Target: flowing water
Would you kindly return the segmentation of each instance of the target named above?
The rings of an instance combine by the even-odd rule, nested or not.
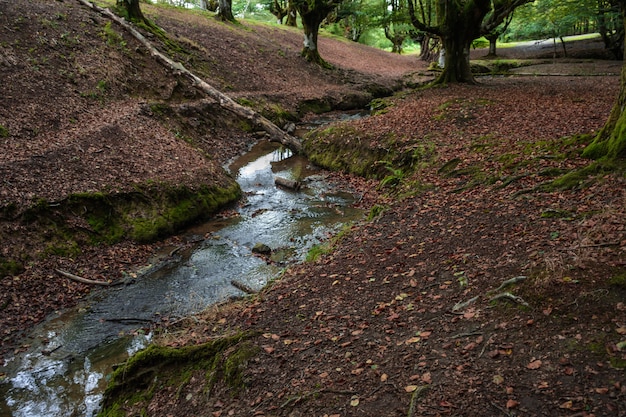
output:
[[[230,165],[231,172],[237,179],[245,195],[236,216],[207,223],[189,231],[189,236],[202,236],[202,240],[190,253],[179,255],[175,262],[161,263],[150,268],[131,284],[97,292],[78,308],[58,315],[39,326],[29,338],[30,349],[6,362],[0,370],[0,416],[31,417],[91,416],[97,413],[107,378],[113,366],[147,345],[150,339],[149,327],[164,317],[180,317],[197,312],[217,302],[244,295],[240,288],[259,289],[276,276],[287,263],[302,260],[311,247],[335,232],[343,224],[361,218],[363,213],[349,206],[355,199],[352,194],[335,190],[319,173],[309,167],[307,161],[264,141]],[[273,180],[276,176],[293,180],[303,179],[303,186],[298,192],[276,187]],[[251,250],[259,242],[273,249],[272,261],[254,255]]]

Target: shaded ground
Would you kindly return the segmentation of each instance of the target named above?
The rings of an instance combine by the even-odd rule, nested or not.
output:
[[[393,137],[395,147],[415,154],[415,173],[393,173],[398,185],[377,190],[371,182],[343,176],[364,194],[363,204],[379,203],[385,210],[372,221],[356,225],[315,262],[295,266],[263,293],[243,301],[210,308],[205,315],[161,329],[159,342],[173,346],[206,341],[218,336],[252,330],[247,342],[256,353],[241,365],[244,387],[237,390],[220,379],[207,389],[205,368],[176,386],[158,382],[148,403],[124,404],[127,415],[200,415],[334,416],[467,415],[626,416],[625,356],[622,342],[626,339],[625,216],[624,175],[597,171],[568,190],[548,190],[537,186],[589,163],[578,156],[590,138],[561,139],[598,130],[608,115],[619,85],[618,75],[580,76],[481,78],[481,85],[408,92],[387,102],[383,114],[350,124],[351,135],[326,139],[376,149]],[[165,72],[122,31],[107,29],[107,20],[73,2],[19,1],[13,8],[0,1],[0,57],[2,75],[0,123],[8,132],[2,139],[0,198],[4,208],[0,232],[2,259],[23,259],[24,269],[2,278],[0,327],[5,351],[22,331],[55,310],[72,304],[90,288],[62,279],[51,271],[57,267],[97,279],[114,279],[146,262],[159,247],[185,244],[183,236],[153,245],[82,246],[78,252],[54,253],[35,227],[15,215],[42,198],[54,204],[74,192],[101,191],[121,192],[146,181],[187,183],[227,181],[220,165],[257,139],[253,133],[243,133],[209,100],[205,100],[185,81]],[[342,69],[329,72],[306,65],[299,58],[300,32],[246,25],[243,31],[193,15],[185,16],[141,6],[187,50],[172,53],[224,91],[265,111],[305,112],[303,103],[343,108],[354,106],[399,84],[398,77],[427,67],[414,57],[399,57],[342,41],[323,39],[320,50],[324,58]],[[524,275],[507,289],[497,289],[504,281]],[[569,62],[558,71],[567,75],[573,63]]]

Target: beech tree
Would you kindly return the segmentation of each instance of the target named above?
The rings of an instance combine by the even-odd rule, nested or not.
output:
[[[443,83],[462,82],[475,83],[474,78],[471,72],[469,56],[472,41],[483,35],[488,34],[504,21],[506,17],[518,7],[534,0],[436,0],[436,25],[428,25],[420,19],[415,10],[423,0],[408,0],[408,8],[411,21],[415,28],[440,38],[445,52],[445,61],[444,70],[434,83]]]
[[[582,155],[596,159],[605,158],[611,160],[622,159],[626,158],[626,63],[622,66],[619,95],[606,123],[594,140],[585,150]],[[622,15],[622,20],[626,26],[626,0],[618,0]],[[626,45],[626,38],[624,42]]]
[[[232,0],[218,0],[218,9],[216,17],[221,21],[236,22],[232,11]]]
[[[342,0],[293,0],[293,2],[299,14],[300,14],[304,32],[304,46],[302,52],[302,56],[309,61],[316,63],[325,67],[329,66],[321,57],[318,50],[318,40],[319,28],[323,20],[340,4]]]

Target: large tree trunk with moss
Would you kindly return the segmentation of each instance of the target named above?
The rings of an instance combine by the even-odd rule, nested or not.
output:
[[[141,21],[145,21],[145,19],[140,8],[139,0],[117,0],[116,3],[118,7],[122,9],[125,16],[124,17],[131,21],[136,22]]]
[[[622,68],[620,83],[620,93],[605,125],[598,134],[595,139],[584,151],[583,156],[590,157],[595,159],[604,158],[613,159],[626,158],[626,63]],[[626,27],[626,0],[620,0],[619,2],[622,11],[624,23]],[[626,44],[626,39],[623,43]]]
[[[473,7],[467,7],[464,2],[457,0],[450,1],[440,1],[438,5],[438,26],[443,28],[442,41],[445,54],[445,68],[435,83],[454,83],[458,82],[475,83],[470,67],[470,50],[471,42],[480,36],[481,23],[491,8],[490,0],[473,0]]]
[[[611,159],[626,158],[626,65],[624,65],[621,74],[621,84],[619,96],[613,108],[605,125],[598,134],[592,143],[584,151],[583,156],[596,159],[605,158]]]

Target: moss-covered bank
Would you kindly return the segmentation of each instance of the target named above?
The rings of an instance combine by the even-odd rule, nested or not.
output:
[[[230,336],[219,338],[207,343],[176,348],[153,345],[131,357],[128,361],[114,371],[104,394],[103,408],[99,414],[100,417],[114,417],[130,415],[144,415],[147,404],[156,391],[169,387],[177,392],[177,398],[191,380],[195,377],[194,387],[199,379],[203,380],[202,395],[207,401],[215,385],[223,384],[234,394],[244,387],[245,383],[243,375],[247,362],[258,353],[258,349],[249,340],[253,335],[245,332]]]
[[[417,168],[419,164],[432,158],[434,152],[429,146],[417,145],[409,147],[401,145],[399,139],[392,133],[382,138],[374,136],[359,130],[347,123],[340,123],[326,129],[311,132],[304,139],[304,152],[310,161],[324,168],[336,171],[343,171],[369,178],[381,179],[387,176],[392,168],[407,173]]]

